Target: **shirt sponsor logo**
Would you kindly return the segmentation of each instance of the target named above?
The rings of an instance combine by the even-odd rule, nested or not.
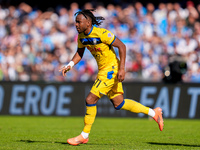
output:
[[[89,52],[94,52],[92,51],[97,52],[101,52],[101,48],[92,47],[94,48],[87,46],[87,49],[91,51]]]

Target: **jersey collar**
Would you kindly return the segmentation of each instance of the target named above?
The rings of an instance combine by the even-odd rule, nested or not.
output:
[[[89,33],[87,34],[84,35],[88,35],[92,32],[93,28],[93,25]]]

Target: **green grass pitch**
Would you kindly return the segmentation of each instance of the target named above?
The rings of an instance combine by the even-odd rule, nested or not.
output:
[[[107,118],[97,117],[91,131],[89,143],[85,144],[82,144],[78,146],[72,146],[66,143],[67,139],[79,135],[83,128],[83,117],[45,117],[23,116],[0,116],[0,149],[3,150],[80,150],[136,150],[159,150],[164,149],[168,150],[175,149],[173,150],[186,149],[200,149],[200,120],[178,119],[164,119],[164,130],[161,132],[154,120],[146,118]]]

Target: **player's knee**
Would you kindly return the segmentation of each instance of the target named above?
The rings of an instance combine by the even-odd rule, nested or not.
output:
[[[123,99],[123,102],[120,104],[116,106],[115,104],[114,106],[116,110],[120,110],[123,106],[125,102]]]
[[[85,101],[86,101],[86,104],[92,104],[93,102],[93,100],[91,98],[87,97]]]
[[[99,98],[95,96],[91,95],[88,95],[86,98],[86,104],[96,104]]]

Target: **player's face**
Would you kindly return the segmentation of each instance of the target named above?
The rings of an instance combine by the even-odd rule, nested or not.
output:
[[[86,18],[84,18],[86,17],[81,14],[79,14],[78,16],[77,14],[76,21],[75,25],[77,30],[79,33],[85,32],[83,33],[87,34],[87,30],[89,30],[90,32],[89,25],[89,20]]]

